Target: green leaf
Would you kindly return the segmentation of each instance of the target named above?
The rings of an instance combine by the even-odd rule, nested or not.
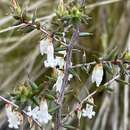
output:
[[[58,106],[54,107],[48,110],[49,113],[53,113],[57,111],[60,107],[61,106]]]
[[[79,76],[75,70],[74,69],[70,69],[69,71],[73,76],[77,77],[80,82],[81,80]]]
[[[127,52],[124,57],[124,59],[130,61],[130,52]]]
[[[73,126],[68,124],[64,124],[63,126],[64,128],[76,130],[77,128]]]
[[[39,88],[36,83],[29,79],[30,80],[28,80],[30,85],[32,89],[33,90],[37,90]]]
[[[88,75],[89,71],[89,67],[88,69],[86,66],[81,66],[81,69],[87,73]]]
[[[66,50],[66,47],[57,47],[56,49],[55,47],[55,52],[57,52]]]
[[[25,95],[21,95],[20,99],[21,97],[20,101],[23,103],[27,101],[27,97]]]
[[[104,66],[104,68],[109,74],[113,75],[113,69],[111,64],[110,63],[106,63]]]
[[[113,89],[109,87],[107,87],[104,89],[110,92],[113,92]]]
[[[45,97],[50,100],[55,100],[55,97],[53,95],[47,94],[46,93]]]
[[[55,32],[55,35],[59,36],[63,36],[63,33],[61,32]]]
[[[35,10],[34,14],[33,12],[32,23],[34,24],[36,20],[36,14],[37,10]]]
[[[96,63],[100,63],[99,57],[96,55],[92,55],[94,59],[96,62]]]
[[[89,104],[95,107],[97,106],[93,103],[87,100],[85,103]]]
[[[120,79],[116,79],[116,81],[125,85],[130,85],[130,83]]]
[[[31,99],[34,104],[39,105],[35,97],[32,97]]]
[[[106,60],[110,60],[115,59],[115,58],[117,55],[117,49],[119,48],[116,47],[110,51],[109,50],[109,54],[107,54],[107,56],[103,59]]]
[[[80,37],[84,37],[92,35],[92,33],[84,32],[80,32],[79,35]]]

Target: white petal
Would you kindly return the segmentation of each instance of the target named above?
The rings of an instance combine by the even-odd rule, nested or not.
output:
[[[9,128],[13,128],[17,129],[18,128],[20,124],[20,120],[17,112],[12,110],[12,105],[8,104],[7,106],[6,104],[5,110],[6,108],[6,113],[8,118],[9,126]]]
[[[40,41],[40,51],[41,55],[48,53],[47,52],[48,43],[49,43],[48,39],[44,40],[44,39]]]
[[[45,61],[44,62],[45,67],[52,67],[52,68],[56,66],[56,61],[54,57],[54,48],[52,43],[50,43],[47,48],[47,54],[46,52],[47,56],[47,60]]]
[[[56,92],[60,92],[61,90],[63,80],[64,74],[61,70],[57,70],[58,74],[57,80],[53,87],[56,87]]]
[[[101,84],[103,76],[103,68],[102,64],[97,64],[94,68],[93,72],[92,73],[92,83],[95,82],[96,82],[97,87],[99,87],[100,83]]]
[[[48,121],[52,119],[52,117],[48,112],[48,106],[46,100],[43,101],[42,99],[40,105],[40,110],[38,111],[37,120],[41,123],[46,123],[44,124],[48,123]]]
[[[55,61],[56,59],[56,66],[59,66],[60,69],[63,69],[64,65],[65,62],[63,57],[56,57]]]
[[[92,119],[92,116],[95,116],[95,111],[93,111],[93,106],[89,104],[86,104],[86,109],[83,109],[82,112],[82,116],[87,117],[90,119]]]
[[[40,110],[43,111],[48,111],[48,107],[47,102],[46,100],[41,100],[40,105]]]
[[[72,73],[71,75],[70,73],[68,78],[69,82],[73,77]]]
[[[29,106],[28,109],[27,115],[31,117],[31,115],[33,119],[37,119],[37,114],[40,108],[37,106],[32,110],[31,111],[31,106]]]

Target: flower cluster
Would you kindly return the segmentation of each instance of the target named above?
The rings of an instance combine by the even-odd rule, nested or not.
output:
[[[41,55],[46,54],[47,56],[47,60],[44,61],[45,68],[46,67],[52,67],[52,68],[56,66],[56,59],[54,57],[54,49],[53,45],[52,40],[51,38],[47,38],[45,41],[44,39],[40,41],[40,49]]]
[[[48,108],[47,101],[45,100],[41,100],[40,105],[41,106],[37,106],[31,110],[31,106],[28,107],[28,111],[27,114],[28,116],[34,118],[32,119],[36,120],[42,124],[47,124],[49,121],[50,119],[51,121],[52,117],[48,112]]]
[[[49,37],[49,38],[41,40],[40,43],[40,51],[41,55],[46,54],[47,56],[47,60],[44,61],[45,68],[46,67],[50,67],[55,69],[56,71],[57,76],[57,80],[53,87],[54,88],[56,88],[56,92],[59,92],[60,93],[63,80],[64,74],[64,66],[65,62],[64,59],[66,55],[66,51],[61,51],[58,53],[63,55],[63,57],[58,56],[54,56],[54,47],[52,42],[52,38]],[[68,81],[69,80],[73,77],[72,76],[70,73],[69,77]]]
[[[92,119],[93,116],[95,116],[95,111],[93,111],[93,105],[89,104],[86,104],[86,108],[82,110],[82,116],[85,117],[89,117],[87,118]],[[94,103],[93,98],[91,98],[88,100],[90,103]]]
[[[6,104],[5,106],[6,114],[8,119],[9,125],[8,124],[9,128],[13,128],[18,129],[20,124],[21,124],[22,120],[23,120],[22,117],[22,116],[18,111],[14,110],[13,111],[13,106],[10,104]]]
[[[41,106],[37,106],[31,110],[31,106],[28,107],[28,111],[25,113],[28,115],[29,119],[32,118],[30,119],[36,120],[42,125],[47,124],[52,118],[52,117],[48,112],[48,108],[47,101],[45,100],[41,100],[40,105]],[[7,117],[8,118],[9,126],[8,124],[9,128],[13,128],[18,129],[20,125],[20,123],[21,125],[23,121],[23,117],[21,113],[16,110],[13,110],[13,106],[9,104],[6,104],[5,108]]]

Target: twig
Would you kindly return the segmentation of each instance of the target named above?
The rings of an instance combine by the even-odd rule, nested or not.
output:
[[[57,102],[60,106],[60,107],[56,114],[56,122],[54,130],[59,130],[61,127],[61,113],[62,105],[64,97],[64,93],[66,92],[64,92],[66,85],[67,87],[69,74],[69,69],[71,65],[72,50],[74,45],[78,38],[79,30],[79,26],[76,26],[76,28],[74,32],[73,33],[70,43],[67,48],[66,58],[65,63],[66,61],[64,69],[64,76],[63,80],[60,94],[59,94]]]
[[[98,59],[102,62],[101,63],[105,64],[106,63],[110,63],[114,65],[125,64],[126,64],[130,65],[130,62],[128,61],[123,61],[119,59],[111,61],[107,61],[102,58],[100,58]],[[93,65],[97,63],[96,61],[91,61],[93,62],[79,64],[74,65],[69,68],[73,68],[71,69],[76,68],[77,68],[85,66]]]
[[[123,1],[121,0],[105,0],[107,1],[103,1],[92,4],[86,6],[86,9],[91,9],[99,6],[106,5],[118,2]]]
[[[83,99],[79,105],[82,107],[82,104],[87,101],[87,100],[95,95],[99,90],[99,88],[98,88],[90,94],[85,98]],[[119,73],[118,75],[117,75],[113,78],[103,85],[104,86],[106,86],[110,84],[114,81],[120,77]],[[63,123],[74,113],[76,109],[74,109],[62,120],[62,124]]]
[[[10,104],[15,107],[18,108],[18,105],[17,105],[12,102],[1,96],[0,95],[0,99],[9,104]]]

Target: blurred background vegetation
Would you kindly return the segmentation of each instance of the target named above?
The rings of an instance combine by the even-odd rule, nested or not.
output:
[[[19,83],[22,83],[29,77],[38,84],[42,84],[47,79],[47,75],[50,75],[51,71],[50,69],[45,69],[43,65],[43,58],[39,52],[39,42],[42,36],[40,32],[36,30],[31,31],[30,28],[19,27],[14,29],[11,28],[18,23],[11,17],[10,0],[0,0],[0,95],[8,95],[8,93],[18,86]],[[92,33],[93,34],[86,37],[81,37],[77,43],[77,46],[74,48],[80,48],[80,51],[73,51],[73,64],[84,63],[93,61],[94,59],[93,55],[96,55],[98,57],[104,57],[108,55],[112,50],[116,48],[116,53],[120,54],[129,47],[130,47],[130,0],[86,0],[86,14],[91,18],[86,26],[85,24],[80,26],[80,31]],[[128,122],[130,117],[129,105],[129,87],[123,84],[119,84],[118,82],[113,82],[110,87],[113,91],[109,92],[104,91],[94,95],[96,116],[91,120],[84,118],[81,119],[81,123],[79,127],[77,118],[73,117],[68,120],[67,123],[72,124],[81,130],[126,130],[130,129]],[[75,69],[78,76],[75,76],[70,83],[69,89],[74,91],[65,98],[65,105],[67,102],[68,106],[66,104],[65,106],[64,114],[68,112],[68,109],[72,109],[74,104],[79,99],[83,99],[87,94],[88,88],[91,93],[96,87],[90,82],[92,67],[88,67],[85,72],[85,68],[77,68]],[[26,9],[29,14],[33,14],[37,8],[37,17],[41,24],[52,30],[51,25],[58,3],[58,0],[19,0],[20,5],[26,8]],[[0,120],[0,124],[1,130],[7,129],[5,123],[5,116],[3,111],[1,109]],[[108,81],[109,77],[104,77],[104,82]],[[87,54],[84,56],[83,54]]]

